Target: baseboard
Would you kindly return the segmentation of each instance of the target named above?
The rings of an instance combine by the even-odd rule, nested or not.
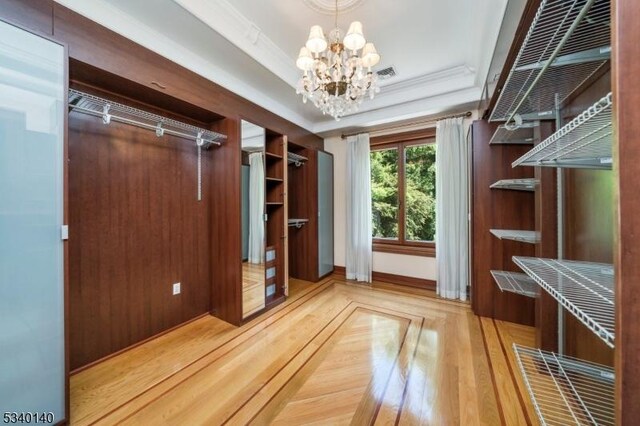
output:
[[[373,271],[372,276],[373,280],[417,288],[432,290],[436,290],[436,281],[432,280],[418,278],[392,274],[388,273]],[[338,266],[334,265],[334,274],[341,276],[346,276],[346,268],[343,266]]]

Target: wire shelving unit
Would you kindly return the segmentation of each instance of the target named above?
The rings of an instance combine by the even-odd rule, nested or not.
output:
[[[288,226],[292,227],[301,228],[310,221],[307,219],[294,218],[290,218],[289,220],[288,218]]]
[[[612,94],[609,93],[577,117],[530,151],[512,163],[513,167],[522,165],[531,166],[570,167],[610,169],[612,166],[612,145],[613,139],[612,116]]]
[[[524,123],[516,128],[512,129],[504,125],[501,125],[497,128],[490,141],[490,145],[505,144],[532,145],[535,140],[535,136],[534,132],[535,128],[539,126],[539,122],[527,122],[529,123]]]
[[[528,391],[542,425],[615,425],[614,406],[614,370],[609,367],[550,352],[529,348],[514,344],[513,348]]]
[[[540,236],[538,232],[534,231],[512,230],[494,229],[490,229],[490,232],[496,237],[502,240],[510,240],[532,244],[536,244],[540,242]]]
[[[606,343],[609,347],[614,348],[615,328],[614,290],[613,283],[614,279],[613,266],[610,264],[513,256],[513,261],[566,309]]]
[[[491,273],[497,285],[501,291],[511,292],[529,297],[536,297],[539,287],[536,282],[527,275],[526,274],[508,271],[500,271],[490,270]]]
[[[490,121],[504,121],[508,123],[518,116],[525,120],[552,118],[557,96],[559,103],[563,103],[580,87],[596,73],[604,68],[611,55],[611,28],[610,24],[611,0],[542,0],[533,22],[527,34],[491,115]]]
[[[538,184],[539,184],[539,180],[532,178],[525,178],[521,179],[507,179],[496,182],[489,187],[492,189],[503,189],[525,191],[533,192]]]
[[[226,136],[219,133],[204,129],[185,123],[145,111],[125,105],[90,94],[72,89],[69,89],[69,111],[75,111],[102,118],[104,124],[108,124],[112,121],[120,122],[155,131],[157,136],[160,137],[166,134],[192,140],[199,146],[205,148],[211,145],[220,145],[222,141],[226,140]]]
[[[292,164],[298,167],[302,166],[304,162],[308,161],[308,158],[298,154],[292,152],[288,152],[287,156],[288,162],[288,164]]]

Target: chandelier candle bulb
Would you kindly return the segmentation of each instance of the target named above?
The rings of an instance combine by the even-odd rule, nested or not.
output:
[[[363,24],[357,20],[350,24],[347,34],[343,37],[338,25],[338,11],[336,2],[336,27],[329,34],[329,41],[325,37],[323,29],[318,25],[312,26],[305,46],[300,49],[295,65],[304,72],[296,87],[296,93],[302,95],[303,104],[310,100],[324,114],[328,114],[338,120],[343,116],[357,111],[359,106],[367,95],[371,100],[379,90],[376,74],[371,69],[380,62],[380,57],[373,43],[367,43],[363,33]]]

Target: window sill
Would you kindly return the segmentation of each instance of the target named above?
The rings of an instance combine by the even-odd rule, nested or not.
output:
[[[406,245],[398,244],[393,244],[374,242],[373,245],[373,252],[380,252],[415,256],[428,257],[436,257],[436,247],[431,245],[427,246]]]

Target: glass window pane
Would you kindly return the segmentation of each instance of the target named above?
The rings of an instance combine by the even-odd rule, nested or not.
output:
[[[398,226],[399,222],[398,217],[399,206],[398,185],[398,148],[379,150],[371,152],[371,190],[372,196],[373,238],[380,238],[398,240]]]
[[[406,210],[405,217],[405,240],[410,241],[433,241],[435,236],[435,170],[436,144],[411,145],[405,148],[405,204]]]

